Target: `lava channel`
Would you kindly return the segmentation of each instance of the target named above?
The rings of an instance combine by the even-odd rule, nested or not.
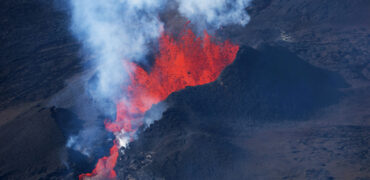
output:
[[[129,71],[130,83],[123,91],[126,95],[124,100],[119,100],[116,104],[116,119],[111,122],[105,122],[106,129],[111,132],[116,133],[121,133],[134,134],[142,124],[142,119],[146,111],[150,109],[152,105],[164,100],[173,92],[181,90],[188,86],[194,86],[201,85],[215,81],[225,67],[233,62],[240,47],[233,44],[229,41],[221,42],[217,42],[205,31],[203,37],[198,37],[192,32],[190,28],[186,27],[176,38],[168,34],[163,33],[159,40],[159,52],[155,59],[154,64],[149,73],[135,63],[125,63],[126,68],[134,70]],[[118,149],[118,145],[116,141],[110,151],[110,155],[99,159],[92,173],[81,174],[78,179],[116,179],[116,173],[114,169],[119,154]]]

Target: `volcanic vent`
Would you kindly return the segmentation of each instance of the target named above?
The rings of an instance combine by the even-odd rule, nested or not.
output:
[[[217,79],[222,70],[234,60],[238,51],[239,47],[228,41],[222,42],[215,42],[213,38],[205,31],[203,37],[197,37],[187,26],[176,39],[169,34],[162,34],[159,41],[159,54],[156,56],[154,65],[149,72],[144,70],[143,68],[134,63],[122,63],[128,69],[131,83],[121,90],[127,94],[125,98],[117,100],[116,107],[116,119],[113,121],[106,121],[105,124],[107,130],[116,134],[117,139],[110,151],[110,156],[99,159],[95,169],[90,173],[80,175],[79,178],[83,179],[91,177],[108,179],[112,179],[116,177],[116,173],[114,169],[119,153],[119,146],[126,146],[128,142],[132,140],[134,134],[143,123],[143,117],[145,112],[151,108],[153,104],[156,104],[165,99],[173,92],[181,90],[188,86],[195,86],[209,83]]]

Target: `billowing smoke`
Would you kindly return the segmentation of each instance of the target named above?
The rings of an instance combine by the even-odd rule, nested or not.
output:
[[[236,24],[245,25],[249,22],[250,18],[245,9],[250,4],[251,0],[176,0],[178,3],[178,11],[185,17],[202,29],[217,29],[223,25]]]
[[[124,82],[127,73],[123,66],[123,60],[139,61],[146,55],[147,51],[146,45],[152,41],[157,39],[160,34],[162,24],[159,20],[157,15],[160,9],[163,5],[161,1],[143,0],[133,0],[129,1],[125,0],[96,0],[92,1],[88,0],[72,0],[71,3],[73,9],[72,14],[72,28],[75,34],[83,43],[88,53],[94,57],[98,75],[98,79],[97,88],[96,98],[117,98],[120,94],[120,87]]]
[[[126,98],[131,98],[122,93],[122,86],[128,82],[128,70],[124,68],[124,61],[145,62],[151,44],[155,44],[163,30],[163,23],[159,17],[161,12],[167,8],[168,1],[162,0],[70,0],[72,11],[72,30],[74,34],[82,43],[87,56],[92,59],[94,68],[96,69],[97,79],[93,86],[86,86],[87,91],[92,92],[92,97],[97,101],[103,101],[107,99],[113,102],[121,101]],[[191,21],[197,28],[204,29],[212,28],[216,29],[223,25],[234,24],[244,25],[248,23],[249,17],[245,9],[249,4],[250,0],[175,0],[177,11],[185,18]],[[71,137],[68,146],[82,151],[86,149],[76,144],[78,139],[87,139],[79,137]],[[161,112],[155,114],[155,119],[159,119],[164,108],[159,108]],[[152,123],[151,119],[143,119],[143,124]],[[117,138],[123,137],[127,139],[126,135],[116,134]],[[112,108],[114,112],[114,106],[104,107],[105,108]],[[80,133],[81,136],[85,133]],[[92,131],[81,131],[88,132]]]

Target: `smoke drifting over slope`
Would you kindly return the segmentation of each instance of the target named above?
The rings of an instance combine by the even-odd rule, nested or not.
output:
[[[163,0],[98,0],[94,1],[84,0],[74,0],[70,2],[72,9],[72,29],[77,38],[82,42],[85,47],[86,52],[94,57],[98,75],[97,91],[95,98],[105,98],[114,99],[121,95],[120,87],[124,82],[127,75],[127,70],[123,69],[122,60],[133,61],[142,61],[148,52],[148,44],[157,40],[161,33],[163,24],[159,18],[159,12],[166,8],[167,1]],[[244,25],[250,20],[244,8],[249,5],[249,0],[208,0],[199,2],[192,0],[177,0],[178,4],[178,11],[193,23],[200,27],[218,28],[223,25],[232,24],[239,24]]]
[[[177,0],[179,4],[178,11],[185,17],[186,17],[200,28],[202,29],[209,28],[216,29],[223,25],[234,24],[246,25],[249,22],[250,18],[247,13],[245,9],[250,4],[251,0],[201,0],[203,1],[195,0]]]
[[[158,99],[158,97],[145,97],[148,93],[139,95],[135,95],[140,92],[129,93],[127,90],[127,85],[130,92],[130,83],[134,80],[130,76],[139,70],[141,74],[145,74],[139,66],[133,66],[128,62],[146,62],[145,58],[151,49],[153,44],[157,46],[159,38],[164,35],[163,23],[159,17],[161,12],[166,9],[169,1],[163,0],[98,0],[94,1],[82,0],[71,0],[72,16],[72,29],[77,38],[83,43],[85,50],[89,57],[93,57],[93,64],[96,69],[97,79],[93,85],[86,86],[87,91],[91,92],[93,97],[96,101],[101,102],[108,100],[116,104],[116,110],[101,104],[104,109],[110,108],[112,112],[116,111],[116,123],[106,122],[106,128],[115,134],[117,141],[114,145],[126,146],[129,140],[131,140],[135,133],[137,128],[131,128],[132,122],[136,127],[153,120],[142,119],[137,119],[137,114],[133,113],[133,108],[148,110],[151,107],[136,107],[135,104],[149,104],[150,106],[154,103],[142,102],[146,100],[155,98],[155,103],[160,102],[156,100],[163,100],[168,94]],[[228,24],[237,24],[244,25],[250,20],[244,8],[249,5],[249,0],[244,0],[202,1],[201,3],[193,1],[177,0],[177,9],[179,13],[194,24],[196,28],[203,30],[211,29],[213,30]],[[114,174],[113,166],[107,169],[104,164],[115,164],[116,158],[113,158],[111,162],[105,162],[105,160],[101,159],[92,174],[81,175],[81,178],[90,176],[94,176],[100,172],[108,172],[110,175]],[[70,142],[69,147],[81,147],[74,144],[80,142]],[[210,37],[206,35],[205,39],[206,43]],[[195,34],[194,37],[187,39],[195,41]],[[83,139],[85,138],[74,137],[74,139]],[[201,43],[198,38],[195,43]],[[84,148],[73,148],[79,150]],[[140,110],[140,114],[145,113]],[[212,49],[223,52],[222,50]],[[216,56],[219,58],[224,56]],[[162,107],[160,111],[164,111]],[[216,68],[212,66],[210,68]]]
[[[96,1],[82,0],[71,0],[72,10],[72,28],[75,34],[83,43],[88,53],[94,56],[98,75],[97,91],[96,98],[117,98],[120,94],[120,88],[127,74],[123,68],[122,63],[123,59],[134,61],[139,61],[144,57],[147,51],[146,44],[151,41],[157,39],[160,34],[161,28],[161,23],[157,15],[160,8],[163,4],[159,1],[142,0],[138,1],[97,0]]]

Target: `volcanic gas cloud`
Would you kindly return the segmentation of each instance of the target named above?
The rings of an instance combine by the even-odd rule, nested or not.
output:
[[[125,99],[118,100],[116,104],[116,118],[114,121],[105,123],[107,130],[116,134],[124,134],[131,137],[138,129],[143,124],[142,120],[145,112],[150,109],[152,105],[164,100],[173,92],[181,90],[188,86],[197,86],[215,81],[223,69],[235,59],[239,47],[227,41],[223,42],[215,42],[209,34],[205,32],[202,38],[196,36],[187,26],[184,31],[177,37],[175,38],[168,34],[162,34],[159,40],[159,54],[156,56],[154,64],[149,73],[135,63],[123,63],[126,69],[131,69],[130,74],[130,84],[121,90],[126,93]],[[118,151],[120,142],[116,140],[110,151],[110,155],[99,159],[92,173],[81,174],[78,179],[87,179],[91,178],[102,179],[114,179],[116,175],[114,168],[116,164],[119,153]]]

